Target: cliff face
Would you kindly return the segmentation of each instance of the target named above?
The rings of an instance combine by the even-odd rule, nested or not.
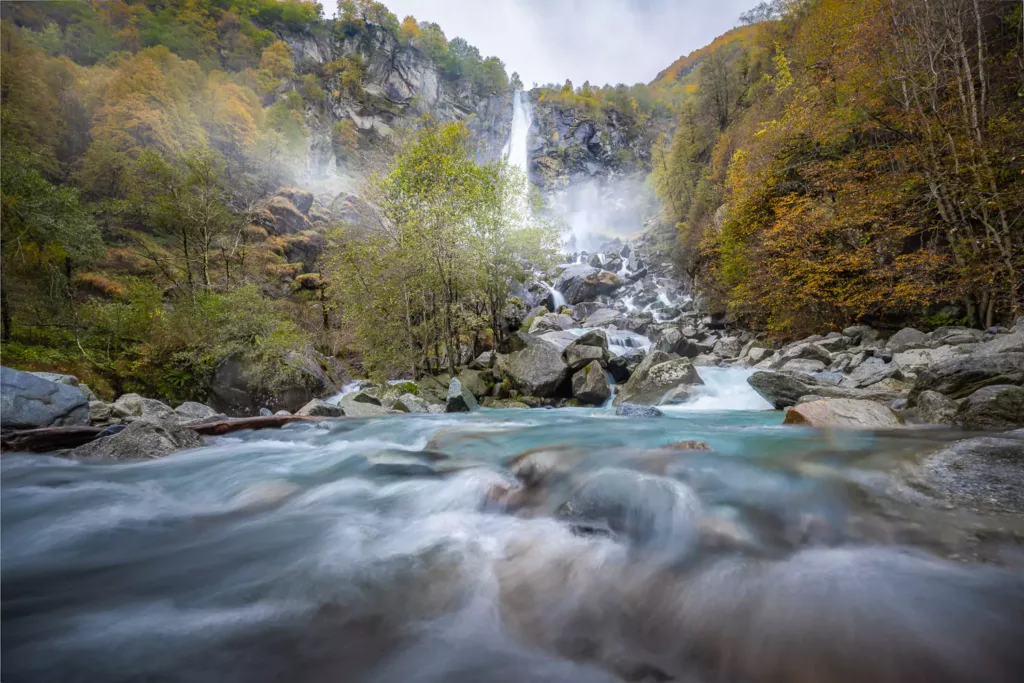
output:
[[[397,129],[408,126],[425,114],[440,120],[464,120],[479,150],[479,158],[486,161],[499,155],[508,138],[512,114],[511,92],[482,96],[473,92],[470,84],[463,79],[454,80],[443,77],[434,63],[415,48],[399,44],[391,34],[371,26],[367,31],[351,36],[338,33],[280,35],[292,48],[297,74],[322,72],[325,65],[343,58],[355,59],[363,65],[364,74],[357,89],[345,89],[340,74],[321,79],[320,84],[325,92],[324,102],[306,105],[305,118],[311,133],[309,167],[311,178],[346,170],[358,174],[358,169],[345,168],[352,165],[337,161],[332,142],[332,133],[337,122],[349,121],[361,137],[363,145],[374,147],[393,139]]]

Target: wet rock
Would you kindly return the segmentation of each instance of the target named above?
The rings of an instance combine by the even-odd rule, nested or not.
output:
[[[528,409],[531,407],[523,402],[511,399],[502,399],[487,397],[482,403],[483,407],[497,409]]]
[[[574,322],[571,316],[554,313],[550,313],[534,318],[529,330],[529,334],[538,335],[545,332],[561,330],[568,330],[574,326]]]
[[[173,410],[180,420],[186,423],[199,421],[210,418],[218,414],[216,411],[207,405],[197,402],[188,401],[181,404]]]
[[[642,349],[632,349],[627,352],[619,356],[612,357],[608,362],[608,369],[617,383],[625,383],[644,359],[646,354]]]
[[[622,403],[626,402],[653,405],[658,404],[669,391],[684,385],[699,385],[703,382],[690,359],[677,359],[661,360],[668,355],[655,351],[647,356],[623,387],[615,401]]]
[[[1024,388],[1012,385],[993,385],[979,389],[966,398],[960,406],[956,419],[957,423],[966,429],[983,430],[1003,430],[1024,427]],[[918,406],[920,407],[922,397],[918,396]]]
[[[554,288],[564,294],[567,303],[574,304],[581,302],[594,300],[603,295],[609,295],[613,293],[626,283],[614,273],[582,264],[578,264],[566,268],[554,283]]]
[[[346,397],[347,400],[358,403],[362,403],[381,406],[382,402],[375,392],[379,391],[379,389],[374,389],[372,390],[362,390]]]
[[[1024,435],[1018,431],[1001,437],[981,437],[962,440],[945,447],[925,457],[917,471],[912,476],[913,480],[957,505],[987,511],[1024,513]]]
[[[259,415],[262,416],[271,416],[273,415],[273,411],[266,407],[261,407],[259,410]]]
[[[113,415],[111,404],[101,401],[91,401],[88,403],[89,409],[89,424],[105,423],[109,421]]]
[[[66,456],[77,459],[103,459],[118,460],[151,459],[160,458],[180,450],[201,447],[204,443],[203,438],[190,428],[179,424],[172,419],[153,418],[137,420],[115,434],[98,439],[69,451]]]
[[[818,360],[798,359],[793,359],[785,363],[780,370],[798,372],[808,374],[819,372],[823,372],[826,368],[825,364]]]
[[[752,346],[747,353],[746,360],[751,364],[758,364],[774,355],[774,350],[756,346]]]
[[[782,409],[797,404],[801,396],[815,394],[817,389],[824,385],[812,377],[801,373],[759,371],[753,373],[747,380],[750,386],[776,409]]]
[[[549,342],[538,340],[534,344],[510,354],[505,365],[505,372],[515,388],[523,394],[543,398],[555,395],[568,377],[569,369],[564,361],[560,349]]]
[[[382,406],[369,403],[359,402],[351,400],[346,397],[340,402],[338,407],[342,409],[344,416],[356,418],[374,418],[396,413],[397,412],[389,409]],[[440,406],[439,412],[443,412],[443,406]]]
[[[279,410],[274,413],[275,416],[289,416],[293,414],[286,410]]]
[[[937,392],[927,390],[918,395],[915,413],[919,420],[926,424],[953,425],[959,406],[955,401]]]
[[[28,429],[58,426],[83,426],[89,423],[89,401],[78,388],[67,384],[54,382],[24,372],[0,366],[0,418],[5,429]]]
[[[584,325],[587,327],[597,328],[611,326],[622,327],[626,321],[626,315],[616,310],[608,308],[603,308],[596,311],[587,317]]]
[[[615,414],[618,416],[642,418],[659,417],[665,415],[662,411],[653,406],[633,404],[634,403],[621,403],[616,408]]]
[[[571,372],[575,372],[594,362],[596,362],[602,365],[606,365],[611,356],[609,352],[605,349],[595,346],[582,345],[574,343],[569,345],[563,353],[563,356]]]
[[[701,347],[693,340],[689,339],[684,336],[683,331],[677,328],[671,327],[663,330],[658,337],[654,348],[665,353],[676,354],[685,358],[694,358],[701,354]]]
[[[1024,385],[1024,353],[1007,352],[996,354],[976,354],[963,356],[939,363],[920,373],[909,397],[912,406],[919,395],[923,390],[932,390],[955,399],[966,397],[983,387],[994,385]]]
[[[449,413],[460,412],[468,412],[478,409],[479,406],[473,394],[461,382],[458,378],[452,378],[449,384],[445,408],[445,412]]]
[[[294,415],[301,416],[332,417],[341,417],[346,414],[342,407],[319,399],[314,399],[297,411]]]
[[[572,388],[573,396],[585,404],[594,405],[603,405],[611,396],[612,390],[605,371],[596,359],[576,372],[572,378]],[[596,347],[583,347],[587,349]]]
[[[905,328],[900,330],[887,340],[886,347],[895,354],[912,348],[922,348],[927,346],[931,340],[927,334],[913,328]]]
[[[410,393],[400,395],[391,408],[400,412],[411,413],[429,413],[429,404],[419,397]]]
[[[696,541],[701,515],[701,505],[696,493],[687,486],[668,478],[625,469],[609,468],[595,472],[582,481],[558,510],[556,515],[588,530],[607,531],[639,548],[680,557],[685,556]]]
[[[372,476],[403,477],[432,477],[438,474],[436,467],[431,463],[415,456],[395,453],[381,453],[367,457],[366,473]]]
[[[816,428],[868,429],[897,427],[901,425],[900,419],[891,409],[876,402],[856,399],[826,399],[800,404],[789,409],[782,424],[805,425]]]
[[[134,393],[129,393],[119,397],[112,406],[113,413],[118,417],[129,420],[134,419],[175,419],[179,417],[170,406],[158,400],[146,398]]]
[[[482,372],[474,370],[463,370],[457,377],[464,388],[468,390],[478,400],[490,393],[490,388],[484,379]]]
[[[713,353],[724,358],[733,358],[738,357],[743,346],[742,342],[737,337],[725,337],[716,342],[713,348]]]

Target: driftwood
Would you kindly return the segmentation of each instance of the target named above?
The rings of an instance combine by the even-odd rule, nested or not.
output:
[[[4,450],[43,452],[76,447],[95,440],[107,427],[100,427],[72,426],[74,427],[52,427],[4,432],[0,437],[0,444]],[[218,435],[241,430],[255,430],[269,428],[279,428],[289,423],[319,421],[317,417],[288,415],[290,416],[263,416],[231,419],[183,425],[190,428],[203,435]]]

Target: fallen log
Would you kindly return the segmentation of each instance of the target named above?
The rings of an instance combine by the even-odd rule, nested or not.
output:
[[[272,415],[243,418],[234,418],[212,422],[198,423],[187,425],[202,435],[218,435],[241,430],[255,430],[269,428],[278,428],[294,422],[319,422],[322,418],[310,416],[298,416],[292,415],[276,416]]]
[[[96,427],[74,426],[72,427],[53,427],[11,431],[0,434],[0,445],[4,451],[21,451],[44,452],[72,448],[91,442],[101,435],[108,427]],[[232,418],[211,422],[196,423],[185,425],[202,435],[219,435],[242,430],[254,430],[270,428],[278,428],[294,422],[315,422],[323,418],[308,416],[263,416],[243,418]]]
[[[65,448],[73,448],[92,441],[106,428],[100,427],[72,426],[74,427],[53,427],[11,431],[0,434],[0,445],[5,450],[45,452]]]

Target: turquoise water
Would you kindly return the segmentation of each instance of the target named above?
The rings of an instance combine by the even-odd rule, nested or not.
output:
[[[953,436],[942,432],[832,433],[781,426],[778,411],[703,410],[726,394],[712,392],[657,419],[623,419],[609,409],[485,410],[466,415],[404,415],[368,420],[339,419],[215,438],[206,447],[145,463],[92,464],[33,454],[2,457],[3,650],[6,681],[614,681],[619,680],[784,681],[790,641],[813,649],[820,633],[849,643],[839,653],[824,647],[815,671],[864,674],[862,678],[822,677],[814,680],[1004,680],[1017,663],[1018,612],[1024,592],[1016,576],[980,567],[962,568],[938,559],[966,528],[961,512],[927,504],[899,478],[900,468]],[[624,521],[584,519],[563,504],[595,473],[626,478]],[[878,670],[857,669],[846,654],[880,648],[878,625],[927,679],[911,677],[880,652]],[[555,465],[556,476],[526,497],[516,498],[516,473],[525,452]],[[748,626],[739,597],[759,600],[760,622]],[[936,624],[954,624],[967,649],[945,648],[950,633]],[[674,443],[702,440],[713,450],[676,449]],[[629,535],[638,528],[645,534],[643,545]]]

